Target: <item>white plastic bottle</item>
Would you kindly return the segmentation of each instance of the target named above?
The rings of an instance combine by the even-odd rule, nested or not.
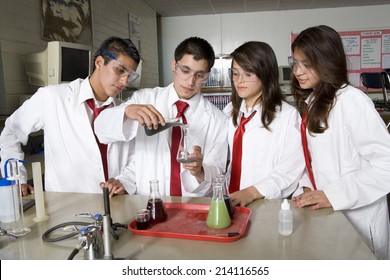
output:
[[[284,199],[282,205],[281,203],[281,208],[279,212],[279,232],[280,234],[285,236],[290,235],[293,231],[293,215],[291,210],[290,209],[290,205],[287,199]]]

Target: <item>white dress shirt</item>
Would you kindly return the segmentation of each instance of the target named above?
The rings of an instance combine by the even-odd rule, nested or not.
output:
[[[130,120],[123,121],[125,106],[131,104],[152,104],[166,118],[176,118],[177,111],[175,103],[179,98],[172,84],[164,88],[144,89],[135,92],[130,100],[121,106],[104,110],[95,121],[96,132],[101,142],[106,143],[116,141],[129,141],[134,144],[135,152],[132,168],[135,178],[135,182],[132,193],[141,194],[149,194],[149,181],[155,179],[159,180],[160,195],[170,195],[170,161],[171,129],[167,129],[152,136],[146,136],[143,126],[138,126],[138,122]],[[189,105],[185,112],[185,116],[189,125],[189,137],[193,145],[200,145],[203,156],[203,166],[205,174],[205,181],[200,183],[189,172],[181,167],[182,196],[203,196],[210,190],[212,179],[225,170],[227,157],[227,119],[224,113],[198,93],[189,100],[185,100]]]
[[[245,126],[245,132],[243,136],[240,188],[241,190],[254,185],[262,195],[267,199],[274,199],[287,197],[295,191],[298,186],[298,182],[305,167],[299,127],[300,123],[300,117],[298,111],[292,106],[284,101],[281,109],[277,108],[275,118],[269,126],[270,130],[265,129],[261,121],[261,105],[257,105],[250,111],[246,110],[245,100],[243,100],[240,110],[240,119],[242,114],[247,118],[253,111],[257,112]],[[232,104],[230,103],[224,108],[224,112],[229,116],[229,130],[228,134],[230,161],[232,160],[233,145],[234,135],[237,127],[234,127],[231,116]],[[230,181],[231,167],[230,163],[227,174],[228,182]]]
[[[5,161],[9,158],[24,159],[24,154],[21,149],[21,144],[26,144],[30,133],[43,129],[44,133],[45,186],[46,191],[97,193],[103,192],[98,184],[105,181],[102,162],[99,149],[91,126],[92,118],[92,112],[85,101],[94,97],[93,92],[88,79],[77,79],[68,84],[53,85],[41,88],[6,120],[5,127],[0,137],[0,152],[2,169]],[[131,155],[131,146],[120,143],[116,143],[108,146],[108,169],[109,177],[114,177],[122,182],[126,189],[131,185],[128,166]],[[119,101],[110,97],[104,104],[119,105]]]

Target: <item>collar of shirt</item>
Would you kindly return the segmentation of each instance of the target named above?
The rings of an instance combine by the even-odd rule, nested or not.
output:
[[[240,107],[240,112],[244,114],[244,117],[248,117],[255,111],[260,112],[261,108],[261,107],[260,103],[255,105],[253,108],[246,109],[246,102],[244,98],[243,100]],[[242,115],[241,113],[240,115]]]
[[[187,120],[191,119],[192,114],[196,111],[197,106],[198,107],[201,98],[200,93],[196,93],[192,98],[187,100],[181,99],[179,97],[176,91],[173,86],[173,82],[170,86],[168,93],[169,94],[168,101],[169,110],[170,114],[169,118],[175,118],[177,114],[177,109],[175,105],[175,103],[179,100],[186,102],[189,104],[189,108],[186,109],[185,114]]]
[[[97,108],[107,105],[110,105],[114,103],[112,97],[110,97],[104,102],[97,101],[94,96],[94,94],[91,86],[89,82],[89,78],[87,78],[81,83],[79,97],[79,104],[81,104],[85,102],[86,100],[90,99],[94,99],[96,109]]]
[[[314,97],[314,95],[312,91],[309,96],[305,99],[306,104],[308,105],[313,101]]]
[[[336,93],[336,99],[343,91],[343,90],[349,86],[348,84],[343,84],[338,90]],[[315,91],[311,91],[313,92],[306,98],[305,103],[308,105],[312,102],[314,98],[314,94],[312,93]]]

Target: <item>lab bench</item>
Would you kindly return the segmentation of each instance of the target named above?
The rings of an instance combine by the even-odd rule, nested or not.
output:
[[[113,258],[126,259],[153,260],[181,260],[185,259],[206,260],[234,259],[257,260],[263,259],[274,260],[285,259],[298,260],[350,260],[354,259],[371,260],[375,258],[367,246],[351,224],[341,212],[335,212],[330,208],[313,211],[303,208],[292,207],[294,222],[294,229],[291,236],[281,236],[278,232],[278,214],[282,200],[257,200],[248,206],[252,212],[245,234],[239,239],[233,242],[217,242],[211,241],[137,235],[126,229],[119,230],[119,240],[111,239]],[[98,194],[65,193],[45,192],[46,212],[49,216],[48,220],[36,223],[32,221],[35,216],[35,206],[25,212],[25,225],[31,228],[31,232],[17,240],[2,236],[0,238],[0,259],[5,260],[31,259],[47,260],[54,259],[65,260],[78,243],[77,236],[61,241],[53,243],[47,243],[42,240],[42,234],[48,229],[61,223],[77,220],[82,221],[92,221],[85,218],[74,217],[79,212],[103,213],[104,208],[103,195]],[[111,216],[114,222],[129,224],[134,218],[135,210],[146,207],[148,196],[128,195],[120,195],[110,199]],[[210,198],[167,197],[163,197],[164,202],[169,202],[193,204],[210,204]],[[84,259],[81,251],[74,259]]]

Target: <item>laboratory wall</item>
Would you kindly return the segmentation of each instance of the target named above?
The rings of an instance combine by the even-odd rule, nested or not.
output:
[[[0,7],[0,68],[0,103],[0,115],[6,115],[12,113],[27,98],[38,89],[29,85],[25,73],[25,54],[31,52],[40,52],[46,48],[47,42],[41,38],[42,0],[1,0]],[[119,36],[129,38],[129,14],[135,15],[139,20],[141,37],[139,46],[143,60],[141,87],[148,87],[157,85],[159,77],[157,62],[158,58],[157,45],[157,25],[156,12],[141,0],[91,0],[92,26],[92,45],[94,53],[103,40],[109,36]]]
[[[298,32],[307,27],[320,24],[326,24],[333,27],[338,31],[390,28],[389,18],[390,10],[390,5],[369,6],[342,8],[243,13],[215,15],[156,18],[156,12],[141,0],[91,0],[93,38],[92,45],[94,52],[102,40],[111,35],[129,37],[129,13],[140,18],[141,39],[139,44],[143,60],[141,87],[165,86],[172,81],[172,73],[169,66],[172,59],[174,50],[178,43],[190,36],[200,36],[210,41],[217,54],[231,52],[239,45],[250,40],[258,40],[268,42],[274,49],[280,65],[287,65],[287,57],[290,53],[290,40],[291,32]],[[38,52],[45,49],[47,42],[41,38],[41,0],[1,0],[0,10],[0,115],[10,114],[27,98],[38,89],[29,85],[25,73],[25,54],[29,52]]]
[[[175,47],[184,39],[190,36],[199,36],[208,40],[214,47],[216,54],[227,54],[246,41],[255,40],[267,42],[275,50],[279,65],[287,65],[287,58],[290,54],[290,38],[292,32],[297,33],[308,27],[323,24],[328,25],[339,31],[389,28],[390,5],[375,5],[370,6],[323,9],[315,9],[284,11],[241,13],[217,15],[174,17],[161,18],[161,33],[160,66],[160,83],[167,86],[172,80],[172,73],[169,66],[172,59]]]

